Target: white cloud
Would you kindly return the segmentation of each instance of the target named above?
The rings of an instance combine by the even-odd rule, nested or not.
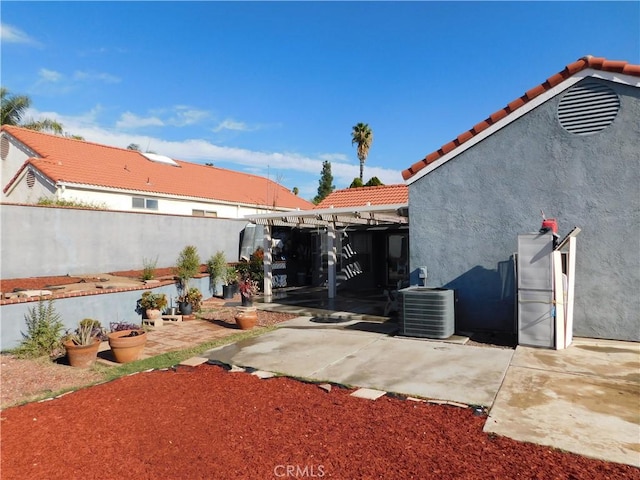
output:
[[[209,117],[209,112],[188,107],[189,106],[176,106],[174,116],[167,121],[172,125],[180,127],[196,124]]]
[[[106,83],[118,83],[122,80],[118,77],[108,73],[93,72],[79,71],[75,71],[73,75],[73,79],[77,81],[98,81]]]
[[[121,115],[120,119],[116,123],[116,127],[120,129],[145,127],[152,126],[164,126],[164,122],[159,118],[154,116],[148,117],[140,117],[130,112],[126,112]]]
[[[170,141],[131,132],[119,131],[126,128],[133,129],[144,126],[165,125],[157,116],[139,117],[130,112],[123,113],[114,130],[102,128],[98,123],[102,107],[98,105],[89,112],[78,116],[61,116],[54,113],[39,113],[44,117],[54,118],[62,123],[66,132],[84,137],[88,141],[124,148],[133,142],[161,154],[180,160],[202,163],[212,162],[219,167],[242,171],[247,171],[278,180],[277,175],[284,175],[282,181],[289,188],[298,187],[302,198],[311,198],[316,195],[323,160],[331,159],[332,173],[337,188],[346,188],[359,173],[359,165],[343,161],[345,155],[337,153],[325,153],[309,156],[293,152],[269,152],[221,146],[199,139],[187,139],[179,141]],[[376,176],[385,184],[402,183],[401,171],[365,164],[365,179]],[[37,119],[38,111],[33,115]]]
[[[243,122],[238,122],[230,119],[226,119],[218,124],[213,130],[215,133],[219,132],[223,130],[242,131],[248,131],[251,129]]]
[[[50,70],[45,68],[41,68],[38,73],[38,78],[39,76],[40,81],[49,82],[60,82],[63,78],[63,74],[54,70]]]
[[[18,28],[14,26],[2,23],[0,26],[0,41],[8,43],[14,43],[25,44],[35,46],[40,46],[39,42],[34,39],[24,32]]]

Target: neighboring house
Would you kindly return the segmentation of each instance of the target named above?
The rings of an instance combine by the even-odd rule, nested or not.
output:
[[[171,159],[165,156],[103,145],[34,131],[18,127],[3,125],[0,134],[0,154],[2,165],[2,201],[8,203],[35,203],[42,197],[71,200],[104,205],[111,210],[235,218],[241,218],[249,214],[312,208],[313,204],[297,196],[276,182],[260,176],[209,166]]]
[[[490,330],[515,331],[515,281],[513,259],[519,234],[539,231],[542,219],[541,212],[558,220],[560,238],[577,225],[583,230],[577,238],[574,334],[580,336],[640,341],[640,66],[601,58],[585,57],[573,63],[403,172],[409,191],[412,278],[420,265],[428,268],[428,286],[452,288],[457,293],[456,317],[457,331]]]
[[[317,209],[349,207],[354,207],[370,205],[384,205],[407,204],[408,200],[408,187],[404,184],[394,184],[390,185],[382,185],[378,186],[350,188],[333,191],[318,204],[313,208]]]

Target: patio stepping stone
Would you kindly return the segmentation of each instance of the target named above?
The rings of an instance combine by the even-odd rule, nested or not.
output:
[[[350,395],[358,398],[362,398],[366,399],[375,400],[387,394],[385,393],[387,392],[378,390],[366,388],[360,388]]]
[[[198,357],[192,357],[190,358],[182,361],[179,365],[185,366],[189,366],[193,367],[206,363],[208,360],[208,358]]]
[[[268,372],[260,370],[257,370],[251,373],[251,374],[261,379],[266,379],[271,378],[275,376],[275,374],[271,372]]]

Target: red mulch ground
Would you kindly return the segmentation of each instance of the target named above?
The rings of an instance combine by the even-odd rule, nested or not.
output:
[[[640,470],[633,467],[593,460],[544,447],[483,434],[484,417],[474,416],[470,409],[426,404],[386,397],[373,401],[349,397],[349,391],[335,387],[328,393],[314,385],[283,378],[263,380],[245,373],[229,373],[217,366],[204,365],[196,368],[181,367],[175,370],[141,373],[79,391],[54,400],[7,409],[1,413],[1,468],[3,479],[223,479],[314,478],[360,479],[370,478],[427,479],[640,479]]]

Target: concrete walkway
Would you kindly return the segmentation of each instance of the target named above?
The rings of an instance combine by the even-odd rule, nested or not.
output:
[[[551,446],[586,456],[640,467],[640,343],[604,341],[577,338],[569,349],[559,351],[521,347],[510,349],[395,337],[396,324],[378,323],[374,317],[335,314],[334,318],[305,316],[280,324],[278,329],[256,338],[208,351],[203,355],[212,360],[297,377],[326,381],[426,398],[491,407],[484,430],[521,441]]]
[[[577,338],[568,349],[556,351],[518,346],[483,431],[492,432],[518,440],[547,445],[591,457],[640,467],[640,347],[638,343]]]

